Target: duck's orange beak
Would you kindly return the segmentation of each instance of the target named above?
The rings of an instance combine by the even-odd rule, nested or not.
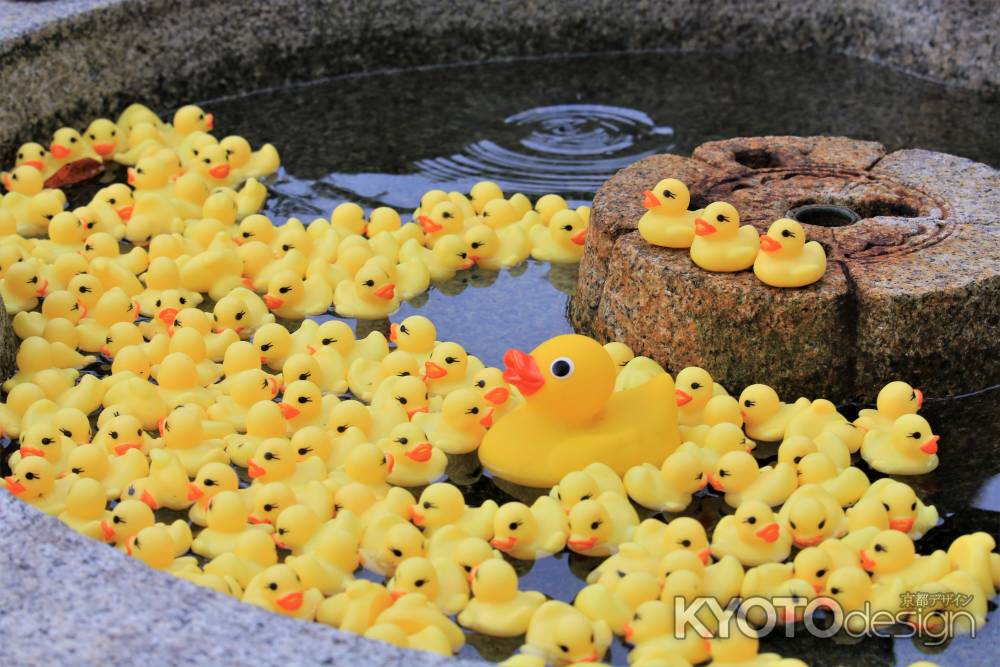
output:
[[[392,342],[397,342],[398,338],[399,325],[395,323],[390,323],[390,333],[389,340]]]
[[[135,185],[136,179],[136,174],[134,168],[129,168],[127,171],[127,183],[130,185]]]
[[[269,310],[274,310],[281,307],[284,303],[284,299],[269,294],[265,294],[262,298],[266,305]]]
[[[819,544],[824,540],[824,536],[822,534],[809,538],[793,538],[795,545],[800,548],[815,546]]]
[[[58,144],[52,144],[50,147],[50,151],[53,157],[57,159],[61,159],[65,158],[69,156],[71,151],[68,147]]]
[[[43,297],[46,295],[49,283],[49,280],[42,280],[36,289],[36,295],[39,297]]]
[[[115,454],[118,456],[123,456],[128,450],[133,449],[142,450],[142,444],[138,442],[129,442],[120,444],[114,447]]]
[[[812,585],[817,596],[821,595],[825,587],[822,583],[813,583]]]
[[[5,173],[3,177],[4,181],[4,186],[6,190],[11,191],[12,189],[12,184],[11,180],[10,175]]]
[[[760,236],[760,249],[765,252],[774,252],[782,248],[782,244],[775,239],[766,234]]]
[[[419,510],[417,505],[411,505],[409,509],[410,519],[413,524],[417,526],[423,525],[425,518],[423,514]]]
[[[780,534],[780,529],[779,524],[773,522],[755,532],[755,535],[767,542],[771,543],[777,540]]]
[[[278,548],[283,549],[287,549],[287,545],[280,539],[278,533],[271,533],[272,540]]]
[[[588,228],[585,227],[576,234],[569,238],[574,243],[581,246],[585,244],[587,232]]]
[[[244,276],[241,282],[244,286],[252,291],[254,290],[253,279],[248,276]]]
[[[16,496],[22,494],[26,490],[25,487],[12,476],[6,476],[5,479],[6,486],[8,490],[11,494]]]
[[[567,545],[572,549],[576,551],[585,551],[593,548],[597,544],[598,540],[597,536],[593,536],[585,539],[573,539],[567,540]]]
[[[545,381],[534,358],[527,353],[514,349],[509,349],[505,354],[503,360],[506,367],[502,377],[509,384],[516,386],[525,397],[529,397],[544,387]]]
[[[919,389],[914,389],[914,393],[916,394],[918,411],[922,407],[924,400],[924,396],[923,392]]]
[[[908,533],[912,530],[914,522],[914,518],[906,518],[904,519],[890,519],[888,523],[890,528],[904,533]]]
[[[493,412],[494,412],[491,408],[488,413],[481,419],[480,418],[479,422],[483,427],[488,428],[492,426],[493,422]]]
[[[873,572],[877,566],[877,564],[867,553],[863,548],[859,553],[859,560],[862,568],[869,572]]]
[[[705,565],[709,565],[711,558],[711,549],[707,547],[697,552],[698,556]]]
[[[157,423],[157,429],[159,434],[162,439],[166,430],[165,426],[166,422],[166,417],[161,417]]]
[[[684,406],[689,403],[693,400],[692,396],[686,392],[680,389],[676,389],[676,400],[678,407]]]
[[[190,481],[187,485],[187,500],[197,501],[205,495],[203,490],[198,486]]]
[[[707,236],[714,233],[718,230],[706,221],[700,218],[695,220],[695,233],[700,236]]]
[[[117,145],[113,143],[102,143],[100,144],[93,144],[92,146],[95,152],[102,156],[110,156],[114,151]]]
[[[283,416],[287,420],[291,420],[295,418],[301,414],[301,411],[296,408],[290,404],[286,403],[283,401],[279,404],[279,408]]]
[[[255,479],[263,476],[267,473],[266,469],[257,464],[253,459],[248,459],[248,475],[251,479]]]
[[[270,386],[271,390],[272,396],[276,396],[279,390],[278,380],[274,376],[268,377],[268,382]]]
[[[419,413],[428,413],[429,411],[428,405],[423,407],[412,409],[407,411],[408,420],[412,420],[415,415]]]
[[[126,221],[130,220],[134,211],[134,206],[127,206],[117,209],[116,212],[122,221]]]
[[[517,542],[517,538],[512,535],[505,538],[494,537],[490,542],[491,546],[501,551],[506,552],[514,548]]]
[[[136,535],[131,535],[133,536],[128,537],[125,544],[127,556],[133,556],[133,546],[136,540]]]
[[[29,446],[22,446],[19,450],[22,459],[32,456],[44,457],[43,451],[37,448]]]
[[[214,129],[214,114],[208,113],[205,118],[205,126],[207,131],[210,131]]]
[[[433,446],[428,442],[424,442],[413,447],[406,451],[405,456],[416,462],[425,463],[431,459],[433,452]]]
[[[503,405],[509,399],[510,391],[505,387],[497,387],[492,389],[484,394],[484,398],[491,403],[498,406]]]
[[[391,474],[394,468],[395,463],[395,459],[393,455],[389,453],[385,454],[387,470],[387,473]]]
[[[102,520],[100,524],[100,528],[105,541],[110,541],[114,539],[116,535],[116,532],[110,523],[106,520]]]
[[[425,379],[439,379],[446,376],[447,372],[442,367],[435,363],[430,361],[425,361]]]
[[[276,600],[276,604],[287,611],[297,611],[302,605],[304,596],[301,591],[289,593]]]
[[[649,190],[643,191],[644,198],[643,203],[643,207],[647,209],[652,209],[657,207],[662,204],[656,196],[655,193]]]
[[[390,300],[394,298],[395,290],[395,284],[389,283],[375,291],[376,296],[385,300]]]
[[[725,492],[724,483],[710,473],[708,473],[707,478],[708,484],[715,490],[721,492]]]
[[[29,160],[21,163],[22,165],[27,166],[31,166],[35,168],[39,171],[44,171],[44,163],[40,160]]]
[[[169,327],[173,325],[179,312],[176,308],[164,308],[157,314],[157,318]]]
[[[398,590],[394,590],[390,592],[391,599],[395,602],[406,594],[406,591]]]
[[[256,516],[255,514],[250,514],[248,517],[248,522],[253,525],[257,525],[270,524],[270,520]]]
[[[933,455],[937,453],[938,449],[938,443],[940,439],[940,435],[934,435],[926,441],[921,445],[920,450],[926,454]]]
[[[432,218],[425,215],[418,216],[418,222],[425,233],[430,234],[443,230],[443,226],[439,224]]]
[[[220,164],[213,167],[209,170],[209,173],[213,178],[221,180],[227,178],[230,173],[230,166],[227,164]]]
[[[634,630],[630,623],[625,623],[623,627],[623,635],[625,641],[631,643],[632,638],[634,634]]]
[[[599,658],[596,648],[590,655],[577,659],[576,662],[582,663],[597,662]]]
[[[140,500],[148,506],[154,511],[159,508],[159,504],[148,490],[144,490],[141,495]]]

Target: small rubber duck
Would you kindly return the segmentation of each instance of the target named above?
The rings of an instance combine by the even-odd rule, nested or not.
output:
[[[398,310],[402,298],[410,298],[426,290],[430,277],[426,267],[418,261],[410,260],[397,267],[383,257],[376,256],[366,261],[350,281],[345,280],[338,283],[333,295],[333,305],[339,316],[363,319],[381,319],[389,316]]]
[[[475,451],[479,446],[488,429],[493,423],[493,412],[487,401],[473,389],[464,388],[453,391],[446,396],[441,406],[441,412],[431,413],[416,413],[413,418],[413,423],[425,431],[435,446],[449,454],[463,454]]]
[[[10,455],[8,463],[12,470],[23,458],[34,456],[43,457],[60,473],[69,469],[69,460],[77,445],[72,440],[61,433],[54,424],[36,424],[31,426],[21,434],[19,441],[19,450]]]
[[[927,420],[916,414],[904,414],[896,419],[889,431],[873,430],[866,434],[861,449],[862,458],[874,469],[884,473],[896,475],[919,475],[928,473],[937,468],[939,460],[937,455],[940,437],[934,434]]]
[[[12,470],[12,475],[5,477],[6,487],[8,492],[45,513],[54,516],[61,514],[66,508],[67,497],[77,477],[73,473],[57,479],[56,469],[45,458],[38,456],[29,456],[22,459]]]
[[[306,380],[295,380],[285,385],[279,406],[292,432],[308,426],[326,426],[332,409],[339,401],[338,397],[331,394],[323,395],[319,387],[313,382]]]
[[[793,404],[782,403],[777,394],[771,387],[761,384],[755,384],[744,389],[738,400],[745,423],[745,429],[748,436],[757,441],[776,442],[782,440],[788,423],[795,414],[809,406],[810,400],[801,397]]]
[[[327,484],[334,492],[349,484],[359,484],[370,489],[377,499],[383,499],[390,489],[387,479],[394,469],[395,461],[394,457],[374,444],[364,443],[358,445],[350,451],[342,469],[331,473],[327,480]]]
[[[682,249],[690,248],[695,236],[695,220],[703,214],[703,210],[689,211],[690,193],[686,185],[678,179],[671,178],[661,180],[650,190],[644,191],[643,207],[648,211],[639,219],[638,230],[643,239],[652,244],[663,247]]]
[[[412,238],[406,241],[399,249],[399,260],[404,261],[418,261],[426,267],[431,281],[440,282],[452,279],[458,271],[471,268],[475,263],[470,254],[469,242],[459,234],[453,234],[440,237],[432,248],[427,248],[419,240]]]
[[[248,521],[249,509],[242,495],[233,491],[225,491],[216,495],[208,504],[206,515],[206,526],[195,538],[191,546],[193,552],[210,559],[225,553],[234,551],[243,532],[256,529]]]
[[[467,535],[489,540],[493,537],[494,517],[499,507],[494,500],[486,500],[478,507],[468,507],[460,490],[454,485],[447,483],[435,483],[424,489],[415,505],[411,508],[410,517],[413,524],[420,528],[425,537],[430,538],[438,530],[448,525],[453,525],[465,531]]]
[[[771,509],[764,502],[757,500],[747,500],[737,508],[735,514],[724,516],[715,528],[711,545],[711,551],[713,555],[720,558],[731,554],[745,566],[752,567],[767,563],[784,561],[789,556],[792,540],[790,534],[784,530]]]
[[[667,603],[659,600],[652,600],[643,603],[636,609],[632,619],[626,624],[624,631],[624,640],[635,647],[630,654],[631,665],[665,665],[669,667],[690,665],[705,662],[708,658],[707,642],[695,632],[688,630],[680,637],[676,637],[676,615],[674,611],[674,602]]]
[[[204,572],[222,577],[232,577],[244,590],[252,579],[265,569],[278,563],[276,547],[270,535],[263,531],[246,531],[241,536],[234,551],[224,553],[205,564]]]
[[[436,343],[437,331],[435,326],[431,320],[421,315],[414,315],[406,318],[400,322],[391,324],[389,340],[396,345],[397,349],[408,352],[421,362],[426,361],[432,353]]]
[[[568,473],[550,491],[549,495],[559,501],[567,515],[574,505],[583,500],[595,498],[605,492],[616,493],[624,498],[627,494],[621,478],[607,465],[600,463],[592,463],[582,470]]]
[[[789,288],[799,288],[815,283],[822,278],[826,270],[827,258],[821,245],[815,241],[807,242],[804,228],[797,221],[787,218],[781,218],[771,224],[766,234],[760,236],[759,243],[760,250],[753,264],[754,273],[761,282],[774,287]]]
[[[686,426],[694,426],[704,423],[702,413],[708,403],[719,391],[724,392],[725,390],[717,386],[709,373],[700,367],[688,367],[681,370],[677,375],[675,381],[679,424]]]
[[[188,477],[182,463],[173,453],[160,449],[154,449],[149,454],[150,462],[149,473],[146,477],[135,480],[123,491],[121,500],[135,499],[144,502],[152,509],[167,508],[177,510],[187,510],[193,502],[188,496]]]
[[[472,376],[484,369],[484,365],[478,358],[468,354],[460,344],[452,342],[442,342],[435,346],[430,357],[424,362],[425,376],[431,395],[445,396],[451,392],[470,385]]]
[[[415,219],[425,233],[424,242],[427,247],[432,248],[442,239],[452,235],[458,235],[462,233],[465,227],[465,214],[460,206],[446,196],[431,206],[429,200],[426,205],[427,194],[421,200],[421,214],[417,215]]]
[[[297,380],[309,380],[318,386],[323,393],[338,394],[346,393],[348,386],[345,369],[340,355],[333,350],[323,348],[312,354],[304,353],[297,353],[287,358],[282,368],[282,375],[285,382],[291,382]]]
[[[103,531],[100,525],[111,515],[106,511],[107,497],[103,485],[97,480],[90,478],[78,477],[73,483],[68,492],[65,501],[65,508],[57,517],[74,530],[95,540],[103,540]]]
[[[397,349],[384,356],[378,362],[363,358],[356,359],[351,365],[347,373],[347,381],[353,395],[362,401],[371,403],[375,401],[375,395],[382,387],[382,383],[390,378],[394,378],[419,375],[419,364],[415,357],[407,352]]]
[[[215,402],[209,406],[206,412],[209,418],[231,424],[236,431],[246,432],[249,411],[260,401],[269,401],[277,395],[278,387],[277,379],[258,369],[246,369],[229,378],[226,388],[226,393],[217,397]]]
[[[708,483],[717,491],[725,493],[726,503],[735,508],[747,499],[761,500],[773,507],[780,505],[794,492],[798,484],[795,467],[791,464],[780,462],[764,468],[759,468],[755,458],[745,451],[732,451],[720,457],[713,472],[709,474]]]
[[[364,533],[360,548],[360,554],[363,567],[372,572],[388,577],[393,575],[400,563],[411,557],[425,556],[425,545],[422,533],[416,526],[397,515],[390,513],[381,513],[369,523]]]
[[[391,430],[388,436],[377,443],[382,450],[393,457],[394,466],[387,480],[390,484],[407,487],[424,486],[439,480],[444,474],[448,462],[446,454],[432,444],[422,429],[416,425],[408,422],[399,424]]]
[[[706,596],[716,599],[723,607],[734,598],[739,596],[745,573],[743,567],[734,556],[725,556],[716,563],[706,566],[699,555],[686,549],[677,549],[665,555],[660,562],[657,571],[657,578],[661,585],[675,572],[686,570],[696,575],[700,581],[701,592]]]
[[[122,551],[127,551],[129,540],[144,528],[154,525],[155,519],[153,512],[147,505],[137,500],[125,500],[118,503],[111,512],[111,518],[101,524],[104,541],[113,543],[116,548]],[[187,552],[190,547],[192,539],[191,530],[186,521],[178,519],[167,527],[171,535],[171,540],[175,546],[174,557],[180,556]]]
[[[987,597],[994,597],[996,589],[1000,586],[1000,554],[995,553],[996,544],[995,539],[990,535],[981,531],[964,535],[955,539],[947,550],[948,557],[955,569],[963,571],[973,577]]]
[[[818,484],[835,497],[842,507],[848,507],[857,503],[861,498],[870,485],[867,475],[859,468],[852,466],[838,471],[835,465],[829,457],[820,452],[814,452],[803,457],[798,465],[798,480],[801,487],[807,484]]]
[[[293,569],[289,565],[279,564],[267,568],[254,577],[248,584],[242,596],[243,602],[258,606],[272,612],[304,620],[313,620],[320,604],[323,600],[323,594],[314,588],[304,589]]]
[[[805,547],[798,552],[793,561],[793,578],[797,578],[807,582],[812,586],[817,596],[822,595],[826,589],[826,583],[831,572],[834,568],[834,562],[832,556],[826,551],[818,547]]]
[[[562,550],[569,535],[569,529],[566,513],[552,496],[541,496],[529,507],[521,502],[509,502],[498,508],[493,519],[493,539],[489,542],[492,546],[513,558],[521,560],[535,560],[549,556]]]
[[[310,457],[300,461],[296,461],[295,450],[288,439],[280,437],[275,437],[261,440],[252,458],[247,460],[248,475],[252,480],[252,486],[278,481],[282,481],[294,488],[307,482],[325,479],[327,475],[325,463],[318,457]]]
[[[344,592],[328,598],[321,603],[316,614],[316,621],[339,629],[361,634],[368,630],[374,623],[379,614],[393,604],[393,600],[384,586],[361,578],[349,584]]]
[[[574,210],[564,209],[553,214],[546,224],[532,227],[529,231],[532,245],[531,256],[535,259],[552,263],[578,263],[583,256],[588,227],[587,222]]]
[[[854,529],[872,524],[884,530],[890,528],[907,534],[913,539],[918,539],[937,523],[939,516],[936,507],[923,504],[910,485],[888,478],[882,478],[873,483],[858,502],[847,510],[850,529]]]
[[[40,276],[42,265],[37,259],[28,259],[18,262],[8,269],[5,275],[0,281],[0,291],[7,311],[12,317],[22,311],[30,311],[35,309],[38,305],[40,298],[46,296],[48,288],[48,282]]]
[[[704,527],[699,521],[690,517],[677,517],[666,524],[656,519],[646,519],[639,525],[632,539],[658,560],[676,550],[683,549],[695,554],[707,565],[710,561],[711,554],[707,534]],[[655,570],[657,562],[655,560],[652,565]]]
[[[840,438],[834,437],[813,439],[802,435],[786,435],[778,449],[778,458],[779,462],[789,463],[797,466],[807,455],[818,452],[826,456],[834,465],[838,471],[850,466],[851,460],[851,453]]]
[[[876,410],[862,409],[854,424],[868,431],[890,431],[895,420],[905,414],[914,414],[921,409],[924,398],[923,392],[902,381],[893,381],[884,386],[880,391],[876,399]]]
[[[391,579],[387,583],[387,588],[395,601],[408,594],[415,593],[423,594],[433,604],[446,614],[453,615],[463,611],[469,599],[469,584],[463,571],[456,563],[442,558],[434,560],[424,557],[412,557],[402,562]]]
[[[74,448],[67,461],[67,469],[81,478],[91,478],[100,482],[108,501],[120,497],[124,489],[135,480],[147,476],[149,471],[149,462],[141,450],[129,449],[121,456],[109,455],[103,447],[93,444],[84,444]]]
[[[659,469],[651,464],[645,464],[629,469],[623,479],[629,497],[642,506],[660,512],[681,512],[690,504],[692,495],[707,485],[708,481],[707,474],[699,447],[693,443],[684,443],[667,458]]]
[[[734,206],[725,202],[713,202],[706,207],[693,223],[695,236],[690,247],[690,255],[693,262],[704,270],[715,272],[738,272],[748,269],[753,265],[759,251],[759,237],[752,225],[740,226],[740,217]]]
[[[817,545],[829,538],[839,537],[848,532],[848,524],[844,512],[836,498],[822,487],[813,483],[798,488],[787,499],[778,514],[778,518],[792,538],[793,543],[800,549]]]
[[[715,470],[720,457],[730,452],[739,451],[751,452],[757,444],[747,438],[742,429],[737,425],[727,422],[723,422],[709,426],[699,447],[699,455],[709,471]]]
[[[274,316],[260,297],[246,288],[241,287],[235,289],[217,302],[213,308],[214,329],[215,333],[220,333],[224,330],[230,329],[236,332],[242,340],[248,340],[260,326],[274,321]]]
[[[617,635],[625,635],[625,627],[633,617],[636,610],[642,603],[660,598],[660,585],[655,576],[645,572],[632,572],[620,577],[615,573],[608,573],[596,583],[588,585],[579,592],[574,599],[573,606],[581,611],[589,618],[596,621],[601,620],[607,623],[612,632]]]
[[[498,229],[486,224],[471,226],[465,233],[465,240],[468,245],[469,259],[482,268],[496,271],[517,266],[527,259],[532,249],[531,239],[523,229],[516,225],[509,225]]]
[[[569,530],[570,534],[566,543],[571,550],[582,555],[591,556],[607,556],[616,552],[620,544],[629,541],[639,523],[638,515],[626,498],[614,493],[603,493],[595,499],[581,501],[572,508],[568,516]]]
[[[614,393],[616,367],[605,349],[594,340],[581,335],[569,334],[550,339],[529,354],[511,349],[505,355],[505,380],[518,388],[526,402],[512,410],[493,426],[483,439],[479,449],[480,461],[492,474],[515,483],[537,487],[552,487],[568,472],[581,469],[593,462],[604,463],[620,474],[641,463],[660,464],[678,445],[675,391],[671,377],[665,373],[634,389]]]
[[[954,569],[945,551],[937,550],[928,555],[917,555],[912,539],[902,532],[890,529],[878,532],[866,547],[859,551],[860,565],[868,572],[872,574],[874,583],[881,583],[896,578],[901,580],[905,590],[918,590],[920,585],[941,579]]]
[[[162,446],[176,456],[190,477],[196,476],[199,470],[209,463],[216,462],[225,464],[229,463],[229,457],[225,450],[225,442],[220,439],[206,439],[201,421],[203,414],[194,406],[181,405],[160,421],[159,430]]]
[[[460,650],[465,643],[465,636],[461,629],[422,593],[413,593],[401,597],[388,608],[381,612],[375,621],[373,628],[388,625],[396,626],[409,637],[408,646],[425,650],[448,651],[447,655],[452,655]]]
[[[209,504],[214,497],[224,491],[236,492],[239,487],[239,480],[234,469],[226,462],[209,462],[199,469],[193,481],[188,483],[188,497],[195,502],[191,507],[189,517],[194,525],[205,526],[207,521],[207,512]]]
[[[851,632],[866,632],[876,629],[878,625],[869,626],[866,619],[870,619],[877,624],[876,612],[885,611],[892,617],[899,611],[901,596],[904,592],[900,578],[875,585],[864,570],[856,566],[844,566],[833,569],[827,580],[824,598],[833,601],[845,616],[845,624]]]
[[[561,601],[551,600],[542,604],[531,618],[526,634],[525,644],[521,648],[522,652],[542,657],[545,661],[557,665],[566,665],[579,662],[598,662],[606,652],[612,640],[612,632],[605,621],[593,621],[577,609]]]
[[[512,566],[502,559],[489,558],[473,569],[471,588],[472,597],[457,618],[460,625],[480,633],[497,637],[512,637],[524,634],[535,611],[545,602],[545,595],[536,591],[519,591],[517,574]]]
[[[121,456],[132,448],[147,454],[160,444],[146,434],[140,421],[135,417],[129,414],[120,414],[109,419],[103,424],[99,428],[93,439],[93,444],[102,446],[109,455]]]
[[[302,319],[308,316],[324,314],[328,309],[333,301],[333,294],[328,282],[321,279],[310,277],[304,280],[291,270],[282,270],[274,274],[269,280],[263,300],[271,312],[284,319]]]
[[[284,419],[277,404],[270,400],[256,402],[247,412],[245,433],[238,433],[225,436],[226,448],[232,464],[245,468],[249,467],[249,460],[263,441],[270,438],[277,438],[284,439],[288,431],[287,423]]]

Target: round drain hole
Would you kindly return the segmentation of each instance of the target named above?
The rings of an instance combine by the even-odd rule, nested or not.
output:
[[[794,208],[788,211],[786,215],[800,223],[825,227],[837,227],[851,225],[861,220],[861,215],[849,208],[842,206],[830,204],[809,204]]]

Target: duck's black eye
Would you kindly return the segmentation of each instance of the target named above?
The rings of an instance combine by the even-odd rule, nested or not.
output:
[[[819,522],[818,527],[819,529],[823,529],[825,526],[826,521],[825,518]]]
[[[797,456],[793,458],[793,463],[797,464],[801,461],[803,457],[801,456]]]
[[[298,453],[300,456],[304,456],[308,454],[309,452],[313,451],[312,448],[307,447],[303,447],[299,449],[298,448]]]
[[[114,516],[112,520],[114,524],[120,524],[125,523],[125,520],[123,519],[119,516]]]
[[[311,372],[307,371],[302,373],[299,376],[299,380],[308,380],[311,376]]]
[[[112,439],[116,439],[120,436],[119,435],[117,431],[111,431],[109,434],[109,435]]]
[[[691,388],[694,390],[700,389],[702,386],[700,383],[694,382],[692,383],[691,384]]]
[[[187,302],[186,297],[182,297],[184,296],[180,297],[179,301],[181,305],[185,305]]]
[[[277,583],[273,582],[272,582],[268,584],[268,588],[273,591],[277,591],[278,587]]]
[[[54,442],[52,438],[45,437],[41,439],[41,444],[46,445],[52,444]]]
[[[235,319],[238,321],[242,320],[246,313],[245,311],[240,311],[235,315]]]
[[[404,437],[401,437],[396,440],[396,442],[404,446],[408,444],[408,438]]]
[[[886,548],[882,545],[880,544],[876,544],[874,548],[875,552],[885,552]]]
[[[910,437],[914,439],[920,439],[922,434],[918,431],[910,434]]]
[[[466,414],[471,414],[475,415],[479,414],[479,408],[477,407],[473,407],[466,411]]]
[[[453,217],[451,213],[447,212],[443,212],[442,214],[442,218],[446,219],[450,219]]]
[[[264,459],[269,461],[272,460],[276,459],[275,455],[271,452],[265,452],[263,456]]]
[[[787,229],[781,231],[781,236],[787,238],[791,238],[796,237],[794,233]]]
[[[405,405],[408,403],[407,398],[402,396],[397,396],[396,399],[400,404]]]
[[[472,566],[467,564],[462,564],[462,568],[467,572],[471,572],[472,570]]]
[[[559,645],[560,650],[565,653],[568,653],[569,651],[569,647],[565,645]]]
[[[416,587],[422,587],[426,582],[422,579],[417,579],[414,583]]]
[[[675,197],[674,193],[667,189],[664,189],[663,194],[662,196],[669,199],[674,199]]]
[[[347,425],[341,425],[336,428],[336,429],[338,433],[345,433],[348,427]]]
[[[270,350],[273,346],[273,344],[271,343],[265,343],[260,346],[260,350],[266,352]]]
[[[80,467],[75,467],[71,469],[71,472],[78,475],[83,473],[84,469]]]
[[[327,346],[337,341],[335,340],[337,339],[329,338],[324,338],[320,341],[322,345]]]
[[[273,511],[277,506],[269,503],[268,503],[263,506],[264,511],[269,513]]]
[[[914,511],[917,509],[917,503],[918,502],[914,501],[911,506],[911,510],[915,510]]]
[[[729,218],[723,214],[719,214],[716,218],[718,222],[722,223],[723,222],[728,222]]]
[[[755,403],[753,400],[747,399],[745,400],[744,401],[744,406],[749,408],[750,407],[754,407]]]
[[[575,366],[572,360],[567,357],[559,357],[552,362],[550,366],[550,371],[553,377],[560,379],[565,379],[571,376],[575,370]]]
[[[370,280],[366,280],[363,284],[368,287],[373,287],[375,283],[374,280],[368,279]]]
[[[458,362],[459,360],[455,357],[451,356],[447,356],[444,361],[448,364],[453,364]]]
[[[791,528],[794,530],[798,529],[797,528],[796,523],[792,521],[789,522]]]
[[[602,524],[602,522],[598,520],[599,521],[593,521],[590,525],[590,529],[593,530],[597,530]]]
[[[753,516],[750,516],[745,522],[752,525],[757,523],[757,518]]]
[[[400,549],[393,548],[389,551],[396,557],[402,557],[403,553]]]
[[[281,247],[284,252],[288,252],[290,250],[294,248],[294,246],[290,244],[283,244]]]
[[[292,288],[289,286],[284,286],[279,288],[279,293],[284,294],[290,292]]]
[[[481,389],[485,388],[486,384],[485,380],[478,380],[480,381],[476,382],[476,386]]]
[[[562,226],[562,228],[563,230],[569,232],[573,231],[573,226],[569,224]]]
[[[837,595],[838,594],[841,592],[841,589],[837,587],[835,587],[830,589],[831,594]]]
[[[682,539],[679,543],[682,547],[687,548],[688,548],[692,545],[691,540],[687,539]]]
[[[297,400],[298,403],[303,404],[311,402],[311,399],[305,396],[300,396]]]
[[[32,480],[36,478],[35,474],[32,472],[28,472],[25,476],[28,480]]]
[[[821,578],[825,576],[827,572],[826,569],[821,569],[817,571],[815,576],[819,578]]]
[[[431,502],[427,501],[423,501],[422,505],[424,509],[430,509],[434,506]]]

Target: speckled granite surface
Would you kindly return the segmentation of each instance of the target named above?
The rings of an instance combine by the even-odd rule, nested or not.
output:
[[[608,181],[595,198],[587,249],[569,316],[575,328],[605,340],[621,340],[675,372],[687,365],[702,366],[727,385],[745,386],[765,379],[783,395],[821,395],[836,401],[871,400],[884,383],[902,376],[934,395],[948,395],[993,386],[1000,375],[1000,339],[994,334],[1000,314],[1000,171],[965,159],[928,151],[906,150],[887,155],[880,144],[834,137],[755,137],[710,142],[694,150],[692,158],[654,155],[625,169]],[[864,219],[846,227],[806,226],[808,237],[823,244],[829,257],[828,273],[817,284],[797,291],[766,287],[750,273],[713,274],[694,267],[687,252],[654,247],[644,242],[636,230],[643,192],[670,175],[688,183],[696,207],[718,200],[730,201],[741,213],[741,222],[765,231],[771,222],[804,203],[839,204],[857,211]]]
[[[410,665],[418,667],[473,665],[467,661],[447,660],[435,654],[405,651],[336,631],[317,623],[306,623],[278,616],[149,568],[111,548],[95,543],[3,492],[0,496],[0,631],[0,664],[9,666],[60,665],[135,665],[165,667],[176,665],[244,665],[286,667],[301,665]]]

